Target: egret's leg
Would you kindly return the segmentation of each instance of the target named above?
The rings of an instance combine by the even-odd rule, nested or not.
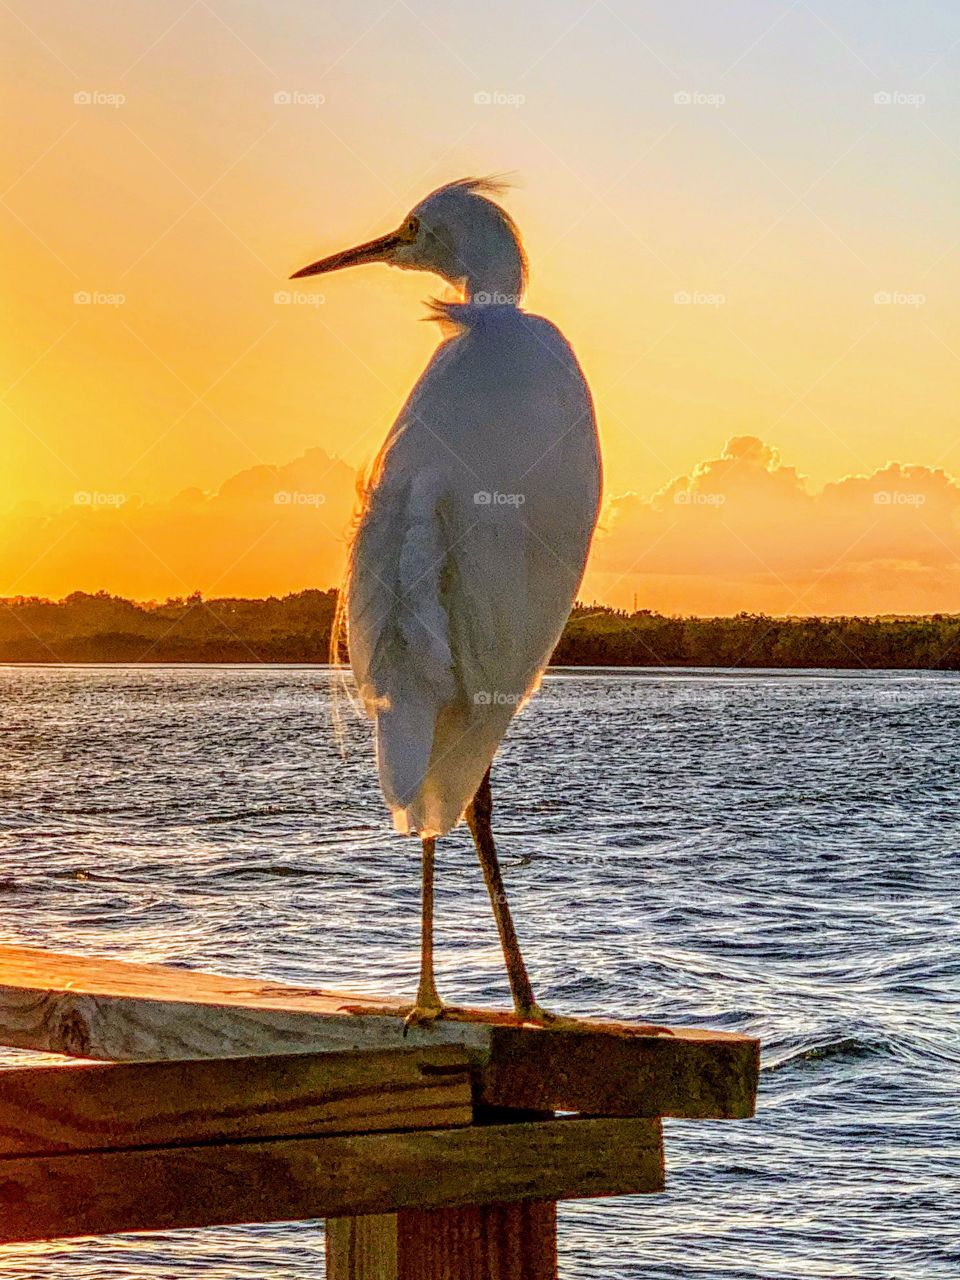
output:
[[[596,1032],[598,1023],[554,1014],[537,1004],[516,934],[498,861],[492,830],[492,795],[489,768],[473,800],[468,807],[465,815],[475,843],[495,915],[517,1015],[521,1020],[560,1030]],[[611,1030],[612,1034],[633,1035],[640,1034],[673,1035],[668,1027],[636,1024],[628,1029]]]
[[[416,1002],[405,1020],[405,1026],[428,1024],[442,1015],[443,1006],[436,989],[434,974],[433,951],[433,916],[435,847],[436,841],[434,837],[423,837],[422,842],[422,863],[421,970]]]
[[[466,812],[466,819],[475,843],[496,920],[517,1016],[527,1021],[542,1021],[550,1019],[537,1004],[520,947],[509,906],[496,852],[492,829],[492,795],[489,768]]]

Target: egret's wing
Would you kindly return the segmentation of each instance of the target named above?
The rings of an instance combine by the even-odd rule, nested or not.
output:
[[[446,608],[440,598],[447,557],[445,533],[440,517],[441,483],[437,472],[424,472],[407,478],[388,475],[370,491],[352,551],[348,593],[348,620],[351,661],[362,700],[377,724],[379,772],[387,801],[393,809],[404,807],[420,786],[428,767],[437,713],[456,693]]]
[[[405,598],[423,575],[425,589],[429,589],[429,570],[441,551],[433,521],[440,488],[439,476],[412,453],[409,430],[446,360],[443,346],[436,353],[400,413],[385,442],[363,496],[363,507],[350,549],[345,583],[350,659],[360,694],[371,714],[377,699],[384,696],[382,685],[392,651],[404,629],[417,626],[416,618],[408,618]],[[420,603],[422,628],[433,618],[432,644],[445,660],[448,643],[432,602],[424,597]]]

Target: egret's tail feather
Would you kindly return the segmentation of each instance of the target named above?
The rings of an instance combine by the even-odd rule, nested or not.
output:
[[[387,705],[382,706],[376,717],[377,761],[382,790],[393,815],[397,828],[405,833],[417,828],[410,825],[408,811],[418,796],[428,772],[433,745],[436,714],[436,706],[429,697],[424,697],[423,685],[410,673],[397,681]]]

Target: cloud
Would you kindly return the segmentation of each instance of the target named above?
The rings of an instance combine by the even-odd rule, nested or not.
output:
[[[582,595],[628,607],[636,605],[671,613],[730,614],[745,610],[787,614],[960,612],[960,485],[941,469],[892,462],[868,475],[850,475],[817,490],[766,441],[745,434],[729,440],[722,451],[648,497],[632,492],[613,495],[606,504]],[[27,594],[62,596],[74,590],[105,590],[142,599],[200,591],[207,595],[265,595],[333,585],[339,580],[357,488],[353,468],[317,448],[284,465],[250,467],[228,478],[214,494],[189,487],[165,502],[144,503],[135,496],[78,492],[71,506],[52,515],[23,511],[0,525],[0,595]]]
[[[746,608],[779,612],[919,612],[960,610],[960,486],[942,470],[892,462],[870,474],[845,477],[815,493],[798,470],[785,464],[776,449],[753,435],[730,439],[719,456],[705,461],[649,498],[631,492],[609,500],[595,547],[588,585],[602,597],[627,604],[635,594],[642,607],[688,612],[735,612]]]
[[[355,473],[348,465],[318,449],[311,449],[284,466],[256,465],[231,477],[212,495],[191,487],[164,502],[144,503],[136,495],[78,491],[71,506],[50,516],[22,511],[10,516],[0,530],[0,594],[62,595],[78,589],[108,591],[141,599],[185,594],[199,588],[205,595],[270,595],[337,583],[343,562],[345,541],[355,501]]]

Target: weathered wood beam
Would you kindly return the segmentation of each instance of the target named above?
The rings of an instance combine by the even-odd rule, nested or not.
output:
[[[403,1210],[654,1192],[663,1188],[661,1124],[654,1119],[571,1119],[483,1125],[460,1128],[90,1152],[0,1159],[0,1242],[18,1242],[83,1235],[257,1222],[388,1214]]]
[[[675,1029],[672,1036],[631,1036],[629,1024],[623,1024],[622,1035],[606,1030],[611,1024],[597,1023],[598,1031],[518,1032],[516,1028],[491,1026],[487,1059],[481,1071],[481,1102],[520,1109],[560,1111],[573,1110],[599,1115],[664,1116],[682,1118],[747,1118],[754,1114],[759,1068],[759,1042],[745,1037],[701,1029]]]
[[[92,1063],[0,1070],[0,1156],[33,1155],[249,1139],[311,1136],[469,1125],[473,1119],[472,1084],[468,1056],[459,1045],[398,1050],[102,1065]]]
[[[519,1027],[511,1015],[489,1010],[455,1009],[432,1027],[412,1029],[404,1039],[405,1003],[333,991],[283,986],[178,969],[17,948],[0,948],[0,1043],[91,1058],[120,1061],[389,1048],[414,1045],[461,1044],[469,1050],[478,1073],[478,1100],[487,1106],[570,1111],[596,1115],[623,1114],[701,1118],[740,1118],[753,1113],[758,1075],[758,1041],[738,1034],[675,1028],[672,1035],[653,1035],[630,1023],[594,1022],[577,1031]]]

